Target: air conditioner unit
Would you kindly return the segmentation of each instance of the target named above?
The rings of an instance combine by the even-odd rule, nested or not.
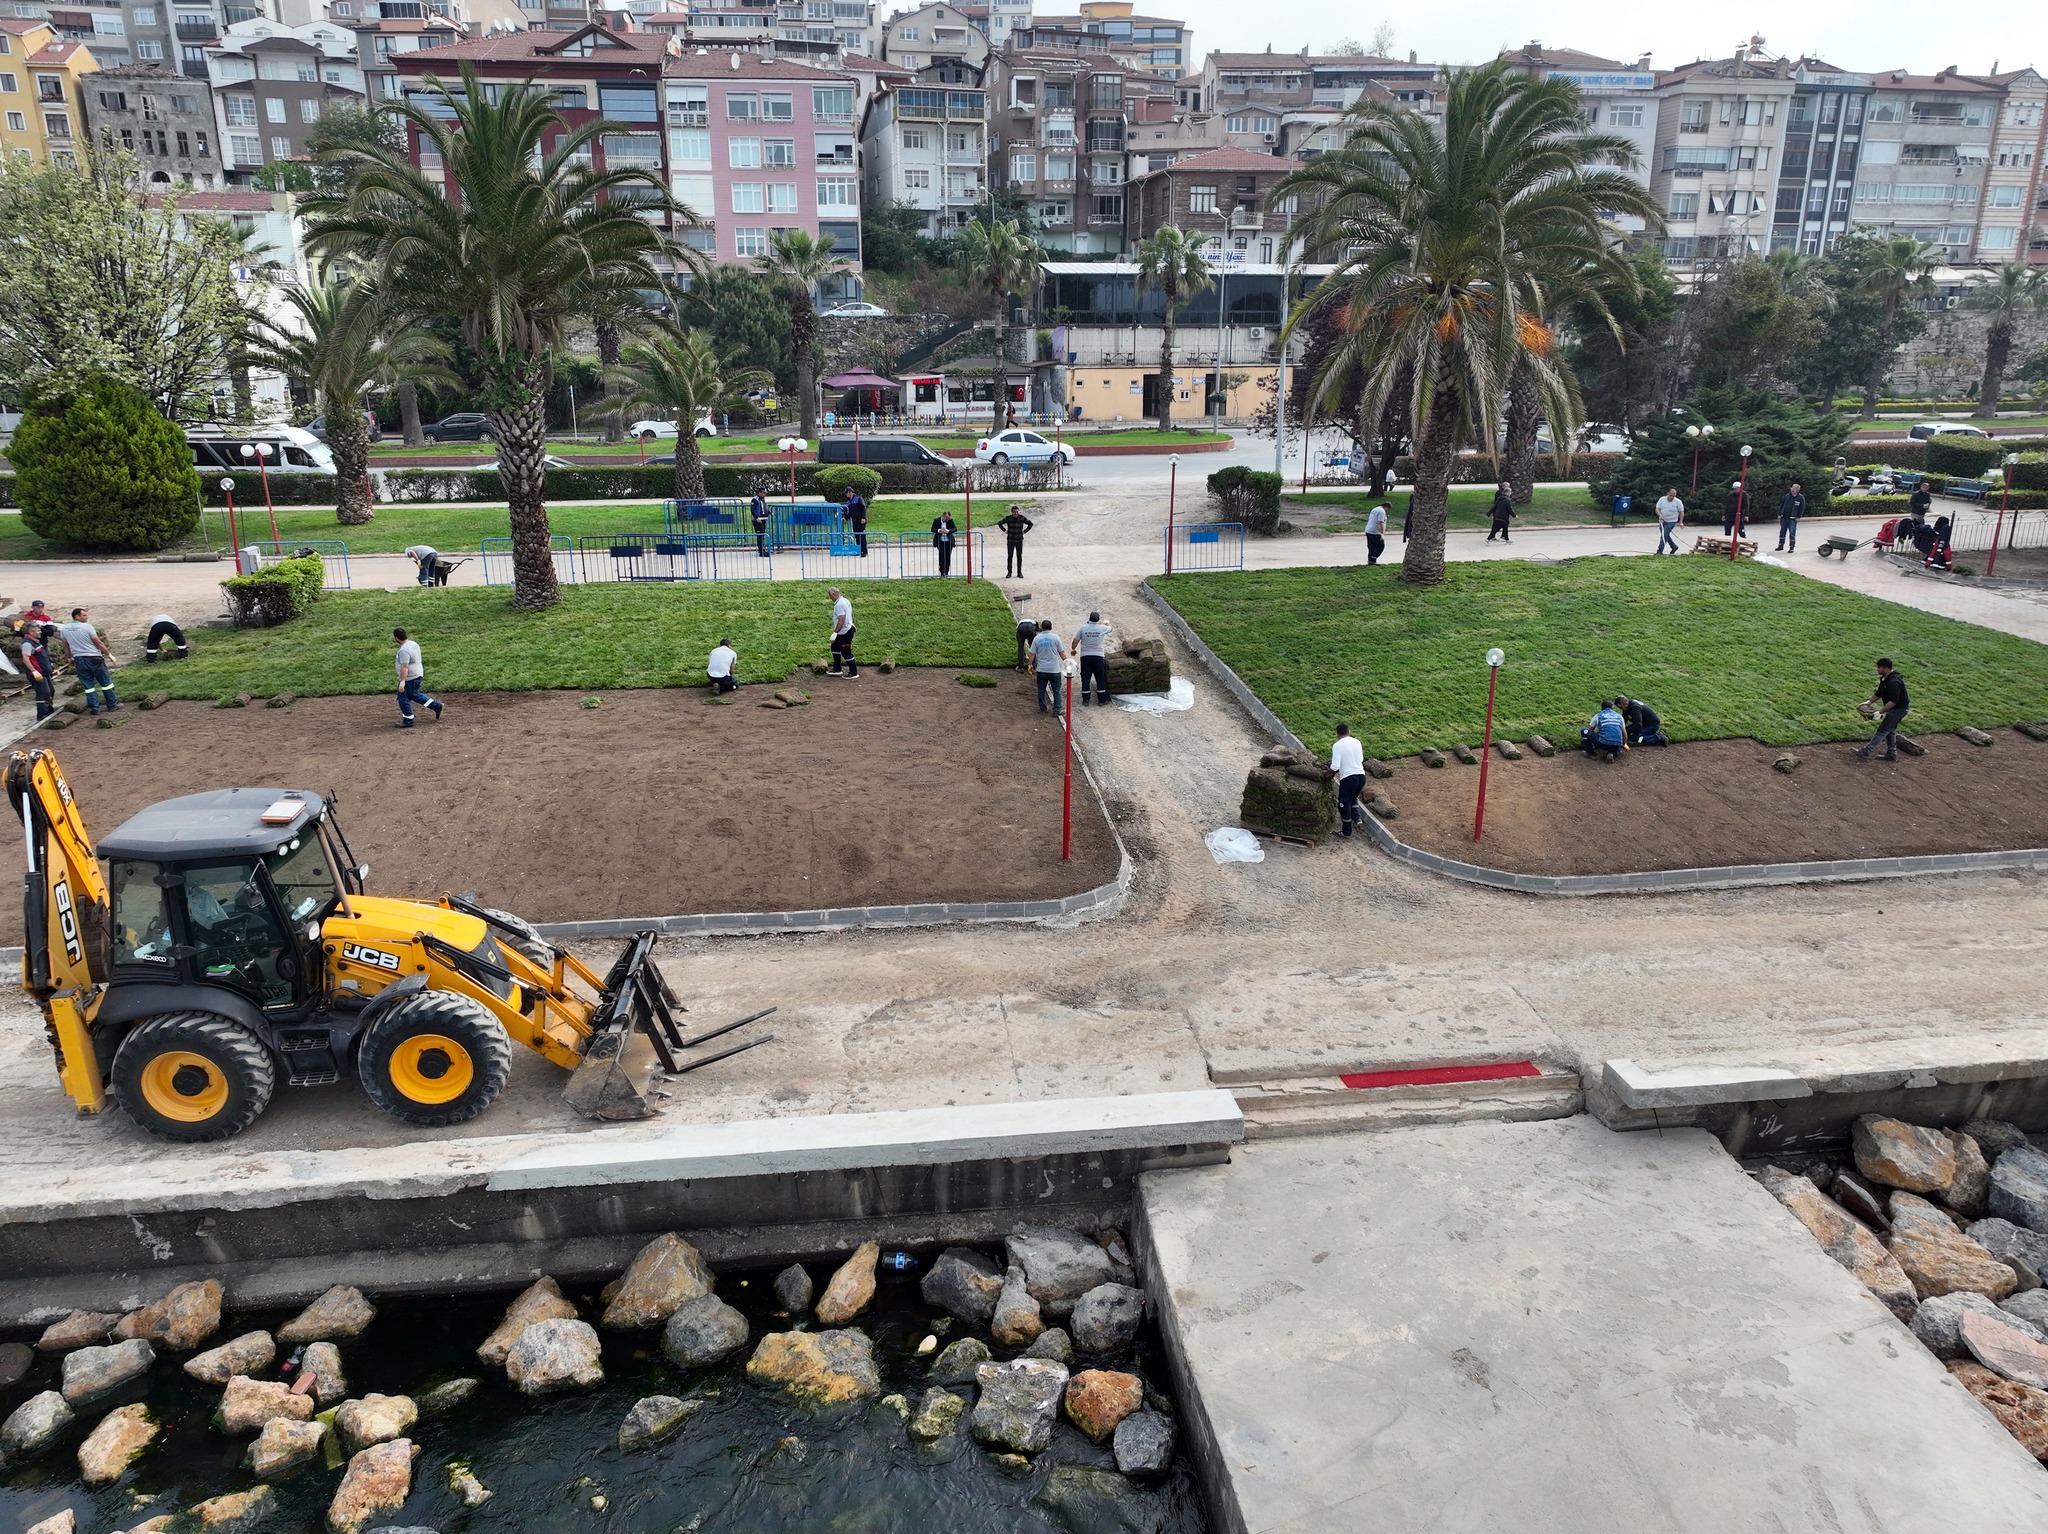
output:
[[[1954,309],[1959,307],[1961,302],[1960,296],[1952,294],[1944,296],[1942,306],[1946,309]]]
[[[1263,142],[1270,144],[1276,142],[1276,135],[1273,133],[1264,133],[1262,137]]]
[[[1256,342],[1264,340],[1266,335],[1265,327],[1254,326],[1250,330],[1250,339]]]

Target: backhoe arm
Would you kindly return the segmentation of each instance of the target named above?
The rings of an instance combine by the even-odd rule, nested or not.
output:
[[[103,994],[110,896],[82,818],[52,752],[33,750],[12,753],[5,778],[11,802],[24,827],[25,849],[23,988],[41,1004],[65,1091],[83,1112],[96,1113],[105,1105],[102,1074],[89,1027]]]

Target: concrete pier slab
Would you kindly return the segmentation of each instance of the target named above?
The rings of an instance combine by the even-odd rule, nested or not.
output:
[[[1206,1463],[1216,1527],[1251,1534],[1548,1531],[1711,1534],[1816,1529],[1868,1534],[2048,1526],[2048,1476],[1910,1335],[1704,1133],[1618,1134],[1586,1119],[1423,1128],[1246,1146],[1224,1167],[1147,1174],[1135,1228],[1186,1398],[1185,1423]]]

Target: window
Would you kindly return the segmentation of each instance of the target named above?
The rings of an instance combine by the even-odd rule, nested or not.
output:
[[[212,153],[209,143],[209,137],[206,132],[195,130],[194,136],[197,154],[201,157],[210,158]]]
[[[795,214],[799,209],[798,189],[795,183],[772,183],[767,186],[767,211],[772,214]]]
[[[1895,98],[1876,100],[1871,106],[1867,115],[1871,123],[1898,123],[1902,117],[1902,103]]]
[[[125,93],[101,90],[97,93],[101,108],[113,111],[126,111]],[[1,77],[11,82],[13,76]],[[6,88],[12,90],[10,83]]]
[[[1990,194],[1987,200],[1988,206],[2002,208],[2020,207],[2023,202],[2023,188],[2016,186],[1998,186],[1990,189]]]
[[[708,88],[701,86],[670,87],[667,109],[669,126],[674,127],[692,128],[707,127],[709,121]]]
[[[924,150],[927,146],[927,137],[924,129],[903,129],[902,134],[902,147],[907,150]]]
[[[821,122],[852,123],[854,109],[854,90],[850,87],[815,87],[812,92],[814,117]]]
[[[1997,165],[2008,168],[2030,168],[2034,163],[2034,146],[2023,141],[2006,141],[1998,144]]]
[[[2015,248],[2017,231],[2012,225],[2000,227],[1989,227],[1984,230],[1980,242],[1980,248],[1989,251],[2007,251]]]
[[[1118,185],[1124,181],[1124,164],[1118,159],[1098,158],[1091,162],[1091,180],[1099,185]]]
[[[190,141],[188,132],[184,130],[177,130],[175,135],[176,139],[176,152],[179,157],[190,157]]]
[[[291,141],[286,137],[271,137],[270,142],[271,156],[272,160],[282,160],[290,158],[292,153]]]
[[[266,120],[273,124],[281,124],[287,121],[286,103],[282,98],[265,98],[264,104]]]
[[[615,168],[659,169],[661,164],[661,139],[658,133],[608,134],[602,141],[608,167]]]
[[[931,174],[929,170],[917,169],[906,169],[903,174],[904,186],[908,189],[929,189],[931,185]]]
[[[1074,173],[1073,156],[1065,154],[1047,154],[1045,158],[1045,179],[1056,182],[1072,181]]]
[[[730,188],[731,200],[731,210],[736,213],[758,213],[766,211],[764,188],[761,183],[733,183]]]
[[[229,134],[228,139],[230,154],[237,164],[245,166],[258,163],[262,159],[260,138],[253,134]]]
[[[1888,203],[1891,199],[1892,187],[1890,183],[1858,183],[1855,188],[1855,201],[1860,204],[1877,204]]]
[[[1124,215],[1124,197],[1120,194],[1098,195],[1093,198],[1091,222],[1121,222]]]
[[[762,121],[789,122],[794,121],[793,95],[786,93],[763,93],[760,99]]]
[[[904,26],[897,29],[898,40],[909,41],[918,41],[920,29],[916,26]]]
[[[1894,194],[1897,201],[1926,203],[1931,202],[1947,203],[1951,200],[1952,188],[1942,184],[1902,184],[1895,187]]]
[[[760,139],[748,137],[735,137],[728,141],[728,163],[731,168],[759,168],[762,163]]]
[[[1959,183],[1954,189],[1954,202],[1958,205],[1974,205],[1978,199],[1978,187],[1973,184]]]
[[[1887,165],[1899,163],[1901,146],[1897,141],[1890,142],[1866,142],[1863,147],[1862,160],[1865,165]]]
[[[761,227],[739,227],[734,230],[734,255],[741,258],[766,256],[768,249],[766,230]]]
[[[1250,118],[1244,115],[1234,115],[1226,118],[1225,129],[1227,133],[1247,133],[1251,131],[1250,124]]]
[[[95,15],[93,28],[95,35],[116,37],[124,35],[124,25],[120,16]]]
[[[1612,104],[1608,109],[1608,124],[1613,127],[1641,127],[1644,122],[1644,107],[1639,104]]]
[[[1024,152],[1012,152],[1009,164],[1009,175],[1012,182],[1033,182],[1037,176],[1037,157],[1034,153]]]
[[[1704,132],[1707,126],[1707,101],[1694,99],[1681,102],[1680,125],[1681,131]]]
[[[1070,217],[1070,203],[1063,199],[1040,202],[1037,211],[1039,221],[1043,224],[1054,224],[1067,222]]]
[[[62,103],[65,99],[62,77],[39,75],[36,79],[38,101]]]
[[[156,11],[153,6],[138,6],[133,9],[132,15],[134,24],[140,27],[153,27],[158,24]]]
[[[1823,183],[1808,187],[1806,211],[1809,216],[1817,216],[1826,210],[1828,189]]]
[[[821,214],[827,209],[849,209],[858,207],[858,196],[857,183],[852,177],[820,178],[816,184],[817,199]]]
[[[255,126],[257,121],[255,99],[245,95],[227,95],[222,98],[226,125],[231,128]]]
[[[770,139],[764,141],[764,162],[768,167],[779,168],[793,168],[796,164],[795,141],[791,139]]]
[[[27,129],[25,114],[19,111],[10,111],[5,115],[8,128],[11,132],[25,133]]]
[[[1192,186],[1189,191],[1188,205],[1190,212],[1205,213],[1212,213],[1216,211],[1217,201],[1217,188],[1213,185]]]
[[[1696,219],[1698,215],[1699,196],[1697,192],[1673,193],[1670,199],[1669,215],[1673,220],[1688,221]]]
[[[67,139],[71,136],[68,114],[62,113],[46,113],[44,119],[46,136],[55,139]]]
[[[1769,169],[1770,151],[1768,147],[1756,146],[1740,146],[1736,152],[1736,168],[1748,170]]]
[[[750,92],[730,92],[726,93],[726,115],[729,121],[753,121],[759,118],[759,100],[757,94]]]
[[[677,163],[708,164],[711,158],[710,135],[707,129],[672,129],[669,134],[671,159]]]
[[[310,124],[315,123],[319,120],[321,109],[321,104],[318,99],[307,98],[300,101],[300,116],[302,123]]]
[[[164,58],[163,45],[159,42],[139,39],[134,45],[135,56],[139,61],[160,62]]]

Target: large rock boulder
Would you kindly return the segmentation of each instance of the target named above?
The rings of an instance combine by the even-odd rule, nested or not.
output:
[[[1876,1236],[1818,1190],[1808,1178],[1769,1167],[1759,1175],[1759,1183],[1812,1233],[1824,1251],[1854,1276],[1901,1321],[1910,1321],[1919,1300],[1909,1278]]]
[[[2026,1328],[2038,1337],[2041,1333],[2032,1324],[2001,1310],[1998,1305],[1974,1291],[1959,1291],[1930,1298],[1920,1305],[1909,1324],[1914,1335],[1936,1356],[1945,1360],[1971,1356],[1960,1330],[1965,1311],[1974,1310],[2001,1321]]]
[[[0,1343],[0,1390],[10,1389],[26,1376],[35,1361],[35,1351],[21,1342]]]
[[[1963,1233],[1931,1203],[1902,1191],[1891,1199],[1892,1231],[1885,1243],[1922,1299],[1964,1290],[1974,1291],[1995,1302],[2014,1294],[2019,1283],[2012,1269]]]
[[[373,1519],[400,1509],[411,1492],[412,1462],[419,1451],[411,1441],[403,1438],[366,1448],[352,1457],[329,1506],[327,1522],[334,1534],[358,1534]]]
[[[0,1425],[0,1463],[12,1463],[28,1459],[42,1452],[57,1440],[75,1421],[75,1414],[59,1392],[51,1390],[34,1395],[13,1410]]]
[[[971,1324],[986,1324],[991,1318],[1003,1286],[1003,1273],[989,1257],[970,1248],[952,1247],[945,1249],[921,1281],[920,1290],[925,1302]]]
[[[266,1521],[274,1509],[277,1493],[267,1485],[248,1490],[221,1495],[200,1502],[168,1522],[165,1528],[176,1528],[183,1534],[250,1534]]]
[[[974,1337],[957,1339],[939,1353],[929,1372],[930,1382],[940,1385],[972,1383],[980,1366],[993,1358],[986,1344]]]
[[[674,1366],[685,1369],[705,1367],[719,1362],[745,1346],[751,1332],[743,1314],[714,1295],[703,1295],[683,1302],[669,1317],[663,1332],[663,1353]]]
[[[816,1303],[815,1312],[817,1320],[827,1326],[840,1326],[853,1319],[872,1301],[876,1288],[876,1266],[879,1259],[878,1243],[865,1242],[835,1271]]]
[[[984,1364],[977,1372],[978,1398],[969,1423],[974,1437],[986,1445],[1016,1453],[1037,1453],[1048,1447],[1068,1378],[1066,1367],[1047,1360],[1020,1359],[1011,1362]]]
[[[347,1397],[347,1383],[338,1345],[323,1341],[308,1345],[301,1356],[299,1374],[313,1377],[312,1394],[323,1408]]]
[[[138,1338],[111,1344],[81,1348],[66,1355],[63,1363],[61,1388],[66,1402],[76,1410],[108,1400],[147,1376],[155,1361],[155,1349],[149,1341]]]
[[[467,1402],[479,1388],[480,1381],[471,1377],[462,1377],[446,1381],[434,1387],[418,1399],[421,1415],[429,1416],[453,1410]]]
[[[75,1310],[46,1327],[35,1345],[38,1351],[61,1352],[105,1342],[122,1319],[121,1313],[104,1313]]]
[[[236,1436],[257,1431],[273,1418],[309,1421],[315,1414],[316,1403],[311,1393],[297,1394],[282,1382],[257,1380],[244,1376],[235,1376],[230,1379],[225,1389],[219,1411],[221,1430]]]
[[[1977,1141],[1987,1160],[1994,1160],[2006,1151],[2031,1144],[2025,1132],[2010,1122],[1979,1118],[1966,1122],[1958,1132]]]
[[[991,1335],[1000,1346],[1020,1347],[1028,1344],[1041,1334],[1043,1326],[1039,1301],[1029,1292],[1024,1270],[1014,1266],[1009,1269],[991,1320]]]
[[[209,1385],[223,1386],[236,1374],[246,1375],[269,1366],[276,1357],[276,1346],[270,1332],[254,1331],[237,1337],[226,1343],[196,1354],[183,1364],[184,1373]]]
[[[632,1453],[654,1447],[673,1437],[705,1405],[701,1399],[687,1400],[667,1395],[648,1396],[635,1403],[621,1423],[617,1441],[622,1452]]]
[[[1063,1407],[1068,1420],[1098,1444],[1108,1439],[1120,1422],[1144,1405],[1144,1386],[1137,1376],[1126,1373],[1091,1369],[1072,1375],[1064,1388]]]
[[[809,1314],[814,1294],[813,1282],[807,1270],[800,1264],[792,1264],[779,1273],[774,1282],[774,1294],[785,1315],[800,1319]]]
[[[683,1301],[712,1293],[716,1280],[698,1250],[678,1235],[667,1232],[646,1245],[635,1258],[612,1291],[601,1324],[614,1329],[646,1329],[662,1324]]]
[[[1989,1182],[1989,1163],[1975,1138],[1951,1131],[1945,1134],[1955,1151],[1955,1175],[1940,1196],[1943,1205],[1961,1219],[1972,1220],[1984,1217],[1988,1208]]]
[[[1115,1279],[1112,1260],[1102,1246],[1067,1229],[1056,1227],[1030,1227],[1019,1230],[1005,1241],[1008,1266],[1023,1269],[1027,1289],[1045,1314],[1062,1318],[1070,1312],[1073,1303],[1090,1290]]]
[[[764,1336],[747,1365],[748,1377],[758,1383],[775,1385],[814,1405],[830,1405],[879,1395],[881,1382],[870,1339],[856,1328],[810,1333],[782,1332]]]
[[[296,1421],[284,1418],[274,1418],[267,1422],[249,1448],[245,1462],[252,1474],[265,1481],[285,1476],[320,1453],[328,1429],[327,1424],[319,1421]]]
[[[358,1336],[372,1324],[376,1311],[360,1290],[351,1286],[337,1285],[330,1288],[278,1330],[279,1341],[293,1345],[316,1341],[347,1340]]]
[[[362,1398],[345,1402],[334,1413],[333,1421],[344,1451],[350,1453],[404,1436],[418,1419],[419,1413],[414,1399],[404,1395],[385,1395],[372,1392]]]
[[[1141,1410],[1127,1417],[1117,1425],[1113,1438],[1113,1448],[1118,1469],[1130,1477],[1150,1477],[1163,1475],[1170,1467],[1174,1444],[1174,1429],[1171,1419],[1156,1411]]]
[[[25,1534],[76,1534],[77,1526],[76,1515],[72,1509],[65,1508],[50,1517],[30,1526],[25,1530]]]
[[[966,1411],[966,1402],[962,1397],[942,1388],[932,1388],[925,1393],[916,1412],[909,1420],[908,1431],[913,1439],[928,1443],[947,1437],[956,1431]]]
[[[1071,1319],[1071,1329],[1076,1348],[1084,1354],[1108,1354],[1127,1348],[1135,1339],[1142,1322],[1144,1311],[1144,1296],[1141,1290],[1114,1282],[1100,1285],[1084,1294],[1075,1305]]]
[[[1990,1213],[2042,1234],[2048,1234],[2048,1155],[2027,1144],[2000,1153],[1992,1166],[1989,1202]]]
[[[574,1305],[563,1296],[555,1279],[544,1276],[515,1298],[496,1327],[476,1352],[483,1362],[495,1367],[503,1366],[513,1345],[528,1326],[544,1320],[576,1319],[578,1313]]]
[[[124,1316],[114,1329],[114,1335],[121,1339],[144,1339],[172,1351],[190,1351],[219,1330],[223,1292],[218,1280],[207,1280],[179,1284],[160,1300]]]
[[[601,1343],[596,1332],[588,1323],[568,1318],[537,1321],[522,1332],[505,1359],[509,1380],[525,1394],[534,1395],[574,1388],[586,1388],[602,1383]]]
[[[1852,1153],[1858,1169],[1865,1177],[1889,1187],[1917,1193],[1931,1193],[1946,1190],[1956,1173],[1954,1145],[1941,1131],[1922,1128],[1880,1115],[1865,1115],[1857,1119],[1852,1129]]]
[[[1022,1357],[1047,1359],[1069,1365],[1074,1361],[1075,1350],[1072,1338],[1066,1329],[1055,1327],[1046,1330],[1018,1355]]]
[[[1971,1222],[1965,1233],[2002,1260],[2018,1258],[2038,1273],[2048,1273],[2048,1237],[1995,1216]]]
[[[1090,1534],[1147,1534],[1162,1527],[1164,1516],[1154,1505],[1156,1494],[1136,1488],[1127,1478],[1109,1469],[1065,1463],[1054,1467],[1042,1480],[1031,1501],[1046,1513],[1053,1527]]]
[[[102,1419],[80,1445],[77,1455],[83,1482],[88,1486],[108,1485],[118,1480],[132,1462],[141,1455],[158,1434],[159,1428],[144,1404],[135,1403],[117,1408]]]
[[[1944,1366],[1981,1403],[1985,1405],[2026,1451],[2038,1460],[2048,1461],[2048,1393],[2004,1378],[1975,1362],[1952,1360]]]

